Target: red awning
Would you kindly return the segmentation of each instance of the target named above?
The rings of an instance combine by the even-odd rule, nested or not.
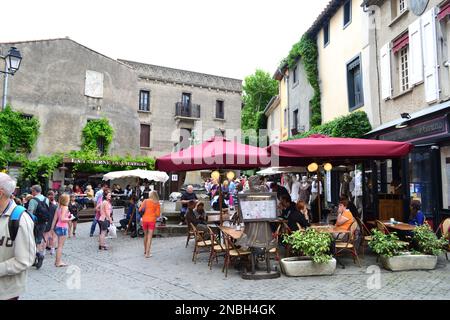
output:
[[[251,169],[270,166],[270,158],[266,149],[242,144],[235,141],[226,140],[222,137],[213,137],[202,144],[189,147],[189,148],[161,157],[156,160],[156,168],[161,171],[169,172],[184,171],[191,171],[209,169]]]
[[[407,32],[393,42],[393,53],[395,54],[409,44],[409,33]]]
[[[450,15],[450,1],[448,2],[442,6],[438,15],[438,19],[439,21],[443,19],[449,15]]]
[[[377,140],[346,138],[333,138],[321,135],[313,135],[308,138],[299,139],[280,143],[270,146],[267,148],[272,158],[272,165],[277,164],[280,166],[305,165],[314,161],[327,161],[333,164],[338,163],[355,162],[355,160],[384,159],[400,158],[407,155],[412,149],[413,145],[408,143]]]

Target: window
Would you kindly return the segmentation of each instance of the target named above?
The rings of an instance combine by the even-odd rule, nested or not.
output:
[[[329,22],[328,22],[324,25],[323,29],[324,37],[324,47],[328,45],[330,40],[330,35]]]
[[[407,91],[409,88],[409,73],[408,62],[409,46],[406,46],[399,51],[399,69],[400,75],[399,73],[400,83],[400,88],[401,92]]]
[[[294,111],[293,114],[293,129],[298,129],[298,109]]]
[[[224,101],[218,100],[216,100],[216,118],[219,119],[224,119]]]
[[[295,66],[293,70],[293,84],[296,84],[297,82],[297,66]]]
[[[446,146],[441,148],[441,162],[442,184],[442,193],[443,205],[443,209],[450,210],[450,187],[449,189],[450,183],[450,147]]]
[[[104,137],[98,137],[96,142],[97,144],[97,149],[101,155],[104,155],[105,153],[105,146],[106,142]]]
[[[288,108],[285,108],[284,111],[284,127],[288,127]]]
[[[31,120],[33,119],[33,115],[27,114],[21,114],[21,117],[26,120]]]
[[[398,0],[399,10],[399,14],[404,13],[402,12],[406,11],[407,7],[406,0]]]
[[[349,108],[350,111],[360,107],[364,104],[363,93],[363,89],[361,68],[360,57],[356,58],[347,65],[347,84],[348,88]]]
[[[151,126],[147,124],[141,124],[140,127],[141,127],[140,136],[140,147],[143,148],[150,148],[150,132]]]
[[[352,2],[353,1],[349,0],[344,4],[344,28],[348,26],[351,22],[351,8]]]
[[[139,111],[150,111],[150,92],[148,91],[142,90],[140,91],[139,106]]]

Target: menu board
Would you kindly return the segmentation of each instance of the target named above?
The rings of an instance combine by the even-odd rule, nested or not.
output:
[[[254,193],[250,194],[238,194],[239,201],[239,205],[241,210],[243,220],[248,222],[265,221],[269,221],[273,220],[277,218],[277,202],[276,193]]]

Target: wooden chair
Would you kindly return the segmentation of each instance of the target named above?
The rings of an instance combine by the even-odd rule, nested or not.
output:
[[[438,229],[437,232],[440,232],[443,237],[449,240],[449,244],[447,245],[446,252],[446,259],[449,260],[448,257],[448,252],[450,252],[450,218],[447,218],[440,224]]]
[[[212,269],[212,264],[215,257],[216,263],[218,263],[218,256],[219,254],[223,254],[225,255],[226,250],[225,245],[222,245],[218,238],[218,237],[208,225],[208,229],[210,236],[211,242],[215,244],[211,246],[211,248],[208,265],[211,271]]]
[[[191,237],[195,239],[195,236],[194,231],[191,227],[191,224],[190,224],[186,227],[188,227],[187,238],[185,248],[187,248],[189,242],[191,238]]]
[[[373,238],[369,229],[360,218],[356,217],[355,218],[359,226],[361,233],[361,239],[362,255],[364,259],[365,249],[365,248],[368,243],[368,242],[372,241]]]
[[[199,231],[191,222],[190,225],[194,233],[195,245],[193,253],[192,261],[196,264],[197,257],[200,252],[206,252],[210,253],[211,247],[213,242],[210,240],[205,240],[203,234],[204,236],[204,232]]]
[[[225,277],[227,277],[228,267],[232,260],[237,258],[248,257],[251,255],[251,251],[236,248],[232,238],[227,234],[223,232],[223,236],[225,245],[225,258],[224,265],[222,271],[223,273],[225,270]]]
[[[391,233],[388,229],[384,223],[378,220],[376,220],[376,223],[377,229],[387,235]],[[404,244],[409,247],[410,243],[406,241],[404,241],[398,240],[398,243],[400,243]]]
[[[355,219],[350,227],[350,232],[348,235],[348,240],[346,241],[336,240],[335,245],[336,250],[336,254],[335,255],[337,256],[346,251],[350,252],[352,254],[354,263],[358,262],[359,267],[361,267],[360,261],[358,255],[355,244],[356,238],[356,234],[358,226],[358,224],[356,220]],[[355,260],[356,257],[356,262]]]

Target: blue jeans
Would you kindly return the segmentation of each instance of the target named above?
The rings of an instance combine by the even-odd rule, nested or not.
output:
[[[93,235],[95,231],[96,227],[98,223],[98,222],[95,217],[94,218],[91,225],[90,235]]]

